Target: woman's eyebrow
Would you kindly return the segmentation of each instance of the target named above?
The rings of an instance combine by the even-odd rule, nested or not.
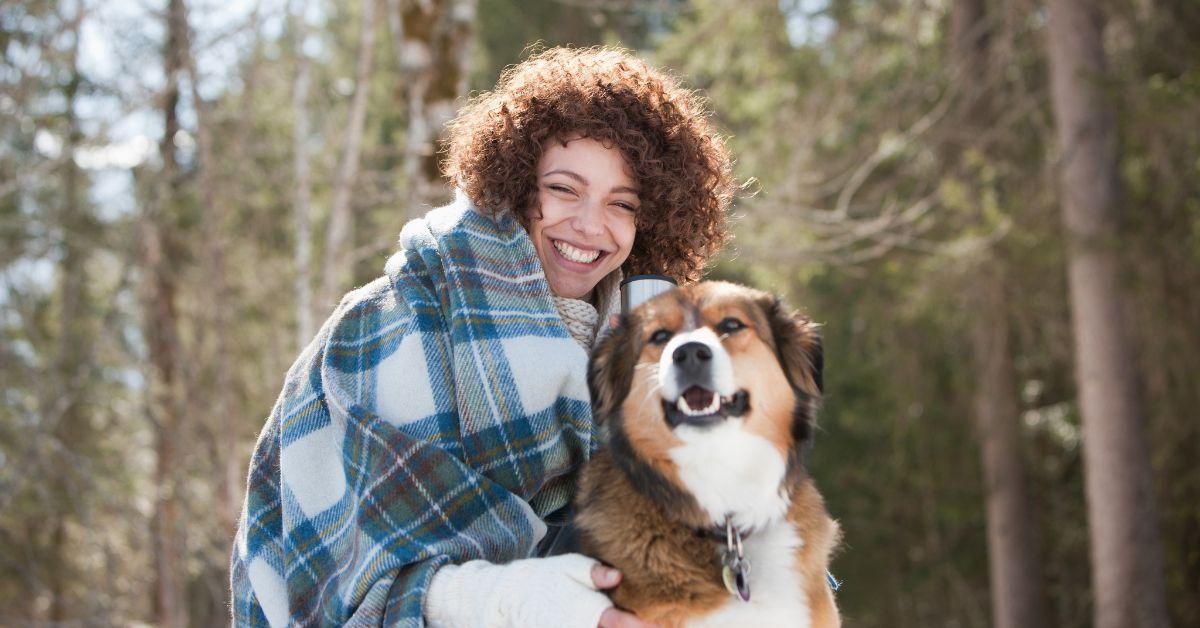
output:
[[[555,174],[563,174],[575,180],[584,185],[588,185],[588,181],[582,176],[572,171],[564,169],[555,169],[542,174],[543,177]]]

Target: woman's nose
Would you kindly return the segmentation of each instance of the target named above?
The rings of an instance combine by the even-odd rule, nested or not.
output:
[[[597,236],[602,234],[604,230],[604,209],[597,201],[593,201],[589,199],[580,204],[579,211],[576,212],[572,220],[572,227],[581,234],[588,236]]]

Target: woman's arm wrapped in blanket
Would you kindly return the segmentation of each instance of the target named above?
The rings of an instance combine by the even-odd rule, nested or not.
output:
[[[235,546],[232,568],[234,618],[239,625],[329,624],[358,623],[417,626],[421,616],[422,596],[435,570],[447,562],[478,558],[499,562],[527,555],[545,530],[525,502],[440,447],[435,438],[415,437],[358,402],[332,398],[324,392],[322,370],[332,369],[321,335],[291,370],[283,393],[259,439],[252,460],[245,511]],[[371,378],[368,354],[359,355],[360,377]]]
[[[443,565],[479,559],[500,564],[529,556],[546,529],[542,520],[563,508],[570,496],[572,472],[596,446],[585,387],[586,354],[572,342],[556,313],[543,278],[530,268],[533,250],[520,226],[480,216],[461,201],[406,226],[403,249],[389,264],[389,274],[349,294],[291,369],[252,455],[245,507],[233,551],[231,570],[233,617],[238,625],[324,624],[421,625],[422,600],[435,571]],[[533,363],[523,351],[559,357]],[[537,369],[537,378],[521,376],[529,367]],[[509,267],[495,261],[516,260]]]

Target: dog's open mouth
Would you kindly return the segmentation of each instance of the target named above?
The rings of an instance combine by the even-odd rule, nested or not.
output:
[[[694,385],[684,390],[674,403],[663,400],[664,415],[670,427],[674,428],[684,424],[699,427],[704,427],[716,424],[728,417],[736,417],[745,414],[749,407],[749,394],[744,390],[740,390],[729,396],[723,397],[704,387]]]

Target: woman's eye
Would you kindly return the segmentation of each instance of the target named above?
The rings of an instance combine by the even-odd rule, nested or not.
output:
[[[718,323],[715,328],[719,335],[728,335],[747,327],[744,323],[738,319],[733,317],[727,317]]]
[[[574,193],[573,190],[568,187],[562,185],[554,184],[550,184],[546,186],[551,190],[557,192],[572,194]]]
[[[631,212],[636,212],[636,207],[628,203],[618,202],[619,203],[614,203],[614,205],[626,211]]]
[[[673,334],[669,331],[665,329],[659,329],[650,336],[649,340],[652,344],[659,345],[666,344],[671,338]]]

